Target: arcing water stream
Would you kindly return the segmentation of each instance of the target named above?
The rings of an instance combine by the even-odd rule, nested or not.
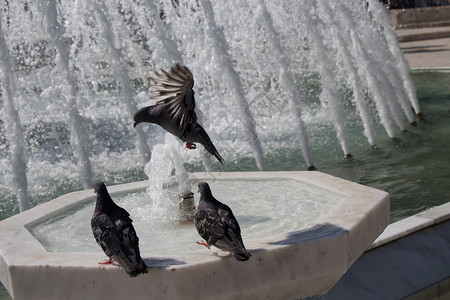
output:
[[[161,1],[157,5],[150,1],[68,1],[44,0],[36,2],[6,2],[2,3],[0,32],[2,109],[0,190],[5,203],[21,210],[71,190],[87,187],[92,178],[100,178],[107,182],[119,182],[133,180],[141,176],[144,162],[150,160],[151,148],[163,140],[162,130],[155,126],[133,129],[131,116],[135,109],[151,103],[147,84],[152,71],[168,67],[181,60],[194,74],[197,106],[202,113],[203,125],[227,162],[223,169],[245,169],[241,163],[237,165],[233,161],[248,160],[253,156],[259,170],[271,169],[267,161],[272,154],[287,149],[301,149],[301,154],[293,160],[302,169],[315,166],[321,169],[320,156],[317,127],[326,126],[341,148],[344,156],[354,152],[352,140],[360,139],[353,129],[361,127],[369,145],[374,147],[380,138],[375,132],[380,124],[392,139],[408,128],[420,110],[408,69],[390,28],[382,5],[376,1],[316,1],[293,5],[289,1],[231,0],[226,7],[209,1]],[[215,167],[207,158],[201,159],[200,150],[181,152],[184,160],[195,165],[200,159],[207,170]],[[352,127],[349,122],[360,124]]]

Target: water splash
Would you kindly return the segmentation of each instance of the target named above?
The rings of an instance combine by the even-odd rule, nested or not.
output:
[[[362,85],[358,75],[357,67],[352,62],[353,58],[342,35],[342,32],[337,30],[336,21],[332,16],[327,1],[321,0],[318,3],[318,14],[320,14],[322,19],[327,27],[331,28],[331,37],[336,51],[340,58],[347,73],[347,83],[353,91],[353,100],[363,123],[364,129],[364,133],[367,138],[369,143],[372,147],[376,146],[375,136],[368,106],[364,101],[364,97],[362,89]]]
[[[410,69],[408,64],[397,42],[397,37],[394,31],[390,26],[390,21],[387,14],[383,12],[383,8],[381,3],[376,1],[368,1],[368,11],[374,14],[374,18],[378,20],[383,27],[387,45],[394,58],[394,61],[397,65],[398,74],[399,74],[404,85],[407,96],[411,103],[413,107],[416,114],[419,115],[421,111],[416,93],[416,89],[410,75]],[[408,118],[411,123],[413,121],[410,116]]]
[[[313,168],[314,165],[310,148],[310,144],[305,125],[301,113],[301,109],[298,103],[301,99],[300,94],[289,69],[290,69],[289,62],[280,42],[278,35],[273,25],[271,16],[270,15],[263,0],[259,0],[256,4],[256,11],[267,31],[267,37],[270,42],[271,49],[274,53],[274,57],[279,67],[280,76],[280,82],[283,86],[289,100],[289,104],[293,114],[294,122],[297,128],[297,133],[305,160],[308,168]]]
[[[309,38],[311,42],[312,51],[311,52],[319,73],[322,86],[322,91],[320,96],[320,100],[323,108],[328,109],[333,119],[337,135],[343,151],[346,156],[350,154],[350,150],[348,144],[348,140],[345,123],[346,121],[346,114],[343,107],[343,103],[338,88],[338,84],[335,79],[333,67],[333,64],[327,52],[331,50],[323,43],[323,39],[319,22],[311,17],[308,13],[308,9],[306,9],[301,11],[305,22],[305,26],[309,33]]]
[[[131,119],[137,110],[137,105],[134,99],[133,89],[128,73],[127,64],[122,53],[122,49],[115,47],[115,39],[116,39],[112,30],[112,26],[111,22],[107,16],[108,10],[104,2],[102,1],[95,1],[93,5],[98,17],[100,23],[103,29],[102,35],[108,47],[114,76],[116,77],[121,84],[121,95],[125,102],[128,113]],[[140,127],[135,128],[138,145],[139,150],[142,156],[142,161],[147,162],[150,158],[151,151],[147,143],[143,129]],[[113,16],[116,14],[108,14]]]
[[[166,215],[167,211],[173,210],[175,202],[171,200],[167,187],[177,185],[180,194],[191,194],[191,183],[188,174],[183,165],[183,159],[179,152],[180,146],[180,142],[172,135],[166,132],[164,143],[158,144],[153,147],[152,156],[151,160],[146,165],[144,169],[145,173],[149,179],[149,185],[147,189],[150,198],[153,199],[153,209],[161,212],[161,216]]]
[[[42,3],[9,1],[6,8],[0,11],[4,42],[2,53],[10,57],[10,69],[2,67],[2,111],[4,123],[0,122],[1,154],[0,158],[2,203],[10,201],[17,196],[10,183],[22,182],[21,197],[25,199],[28,189],[34,203],[53,198],[60,193],[82,188],[93,177],[103,178],[108,184],[140,179],[143,161],[150,158],[150,146],[165,142],[164,132],[156,126],[133,129],[131,117],[136,108],[151,104],[148,88],[149,78],[156,69],[169,67],[176,61],[188,66],[194,74],[198,109],[203,113],[202,124],[226,161],[223,168],[203,157],[203,168],[197,164],[202,158],[202,151],[183,152],[183,160],[190,162],[198,169],[239,170],[239,162],[263,170],[268,168],[267,158],[281,150],[301,147],[304,160],[298,159],[298,169],[322,160],[317,155],[324,145],[323,128],[337,138],[344,154],[350,153],[357,137],[348,127],[351,120],[361,119],[367,141],[370,146],[376,145],[373,129],[381,124],[391,139],[415,120],[410,108],[420,114],[414,87],[383,7],[376,2],[332,1],[324,0],[293,6],[286,1],[230,0],[227,6],[205,0],[159,1],[127,1],[123,2],[47,0]],[[21,144],[23,150],[17,159],[11,156],[11,149]],[[15,112],[9,108],[13,103]]]
[[[76,104],[78,91],[77,79],[69,67],[70,62],[69,51],[63,38],[65,30],[63,25],[58,20],[56,1],[52,0],[44,0],[39,2],[41,11],[46,18],[47,30],[51,43],[56,49],[58,53],[57,63],[65,80],[62,84],[68,87],[68,92],[65,96],[67,97],[66,104],[69,117],[69,124],[71,135],[71,143],[73,146],[80,165],[80,177],[83,182],[83,189],[91,188],[93,175],[89,154],[90,153],[88,137],[82,125],[83,121]]]
[[[1,80],[2,86],[1,96],[6,100],[5,104],[6,110],[5,126],[8,133],[8,138],[10,146],[10,152],[13,177],[12,184],[14,187],[17,194],[19,209],[21,212],[27,210],[29,207],[27,174],[27,164],[25,144],[25,140],[22,126],[20,120],[19,115],[14,103],[16,91],[15,86],[15,81],[12,70],[7,43],[6,43],[1,23],[0,24],[0,69],[2,73]]]
[[[229,45],[221,28],[216,25],[213,8],[209,0],[200,0],[201,5],[205,16],[206,31],[212,41],[212,46],[217,54],[218,66],[219,69],[227,73],[229,83],[233,92],[233,96],[236,100],[236,108],[233,110],[240,116],[245,128],[247,139],[250,144],[258,166],[259,170],[264,171],[266,168],[262,146],[255,128],[255,121],[244,94],[241,79],[234,67],[229,53],[228,52]]]

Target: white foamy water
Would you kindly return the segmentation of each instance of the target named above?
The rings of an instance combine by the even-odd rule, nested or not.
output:
[[[301,151],[294,163],[303,169],[315,165],[320,168],[320,163],[331,151],[320,151],[328,140],[342,149],[343,154],[353,153],[364,130],[369,146],[379,145],[383,136],[371,132],[380,126],[393,138],[406,127],[403,119],[414,120],[411,107],[420,112],[408,69],[389,24],[385,9],[376,1],[312,1],[293,6],[287,1],[229,0],[226,6],[214,1],[128,1],[117,3],[60,0],[62,1],[5,2],[0,20],[0,87],[1,91],[0,127],[0,205],[4,210],[1,219],[68,192],[90,187],[90,181],[100,179],[110,184],[144,179],[142,169],[151,156],[151,149],[164,139],[161,129],[150,123],[133,128],[133,115],[137,108],[152,104],[148,87],[150,75],[161,68],[167,69],[176,62],[188,65],[195,77],[196,102],[202,125],[225,160],[224,166],[204,158],[202,146],[196,151],[180,151],[184,162],[203,166],[207,170],[228,171],[245,169],[233,162],[243,160],[250,162],[252,170],[271,170],[271,156],[280,150]],[[320,130],[327,126],[326,135]]]
[[[308,184],[292,180],[273,180],[269,181],[261,180],[222,180],[209,183],[215,197],[220,201],[230,206],[240,225],[244,241],[285,233],[310,227],[314,225],[342,200],[342,196]],[[168,190],[168,199],[164,199],[165,205],[158,205],[159,209],[155,209],[154,202],[145,191],[113,197],[116,203],[126,209],[134,220],[134,225],[140,240],[141,253],[147,255],[187,253],[204,248],[194,242],[202,240],[196,231],[193,221],[180,221],[178,206],[178,193],[176,187]],[[90,219],[94,210],[94,202],[37,225],[30,230],[49,252],[97,252],[101,251],[92,234],[90,226]],[[195,204],[199,199],[199,194],[195,193]],[[196,187],[197,183],[192,186]]]

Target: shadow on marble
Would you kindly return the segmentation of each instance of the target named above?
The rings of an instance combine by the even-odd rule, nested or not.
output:
[[[229,255],[216,255],[206,248],[194,252],[153,256],[145,251],[142,256],[149,268],[149,273],[131,279],[122,268],[97,264],[105,257],[103,253],[67,252],[49,252],[28,230],[32,225],[65,212],[70,208],[88,201],[92,201],[93,194],[91,190],[70,193],[0,222],[0,245],[0,279],[15,300],[26,299],[141,299],[150,295],[156,299],[198,299],[208,295],[225,299],[279,299],[298,298],[326,293],[389,224],[389,194],[381,191],[319,172],[252,172],[196,173],[191,175],[191,180],[250,180],[296,180],[302,185],[307,184],[342,196],[342,200],[310,228],[253,239],[246,240],[246,246],[253,256],[249,261],[239,262]],[[108,187],[112,196],[120,193],[143,190],[149,185],[147,181]]]
[[[144,261],[148,268],[159,269],[166,269],[172,266],[179,265],[184,265],[187,263],[186,262],[171,258],[143,258]]]
[[[302,243],[318,239],[328,238],[331,237],[347,235],[348,231],[342,228],[329,224],[318,224],[310,228],[298,231],[288,233],[287,238],[279,241],[274,242],[270,242],[269,244],[276,245],[293,245]]]

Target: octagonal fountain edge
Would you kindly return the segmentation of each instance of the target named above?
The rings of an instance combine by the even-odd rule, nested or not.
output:
[[[314,225],[306,229],[244,241],[252,256],[248,262],[240,263],[230,256],[214,255],[207,249],[173,255],[156,255],[145,251],[141,254],[149,268],[149,273],[131,279],[120,267],[98,265],[105,257],[101,250],[95,253],[67,252],[50,252],[30,233],[29,228],[45,219],[51,218],[77,205],[96,200],[92,190],[70,193],[0,222],[0,238],[3,242],[0,247],[0,279],[14,299],[60,299],[117,298],[134,297],[138,299],[151,295],[155,299],[231,298],[235,297],[280,299],[305,297],[325,293],[333,286],[352,264],[379,235],[389,223],[389,197],[388,193],[318,172],[232,172],[228,173],[200,173],[190,174],[191,181],[207,180],[251,179],[266,180],[285,179],[301,181],[343,195],[341,202]],[[146,189],[148,183],[144,181],[108,187],[112,197],[121,193]]]

